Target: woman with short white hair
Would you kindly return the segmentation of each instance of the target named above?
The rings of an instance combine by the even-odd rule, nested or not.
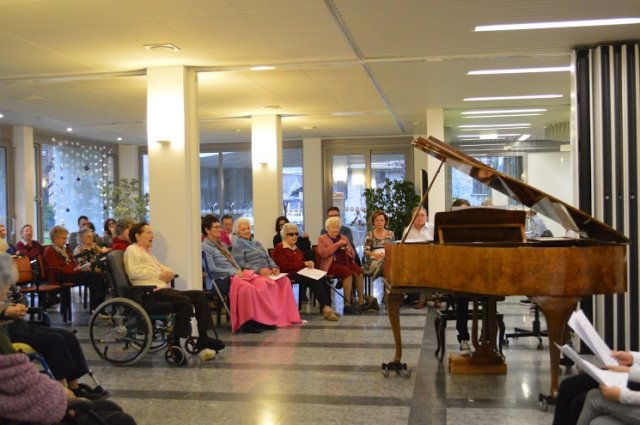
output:
[[[361,267],[356,264],[354,259],[357,255],[346,236],[340,234],[341,221],[339,217],[329,217],[325,223],[326,234],[321,235],[318,240],[318,252],[320,259],[319,269],[326,271],[331,275],[338,277],[342,280],[343,286],[344,299],[345,299],[343,312],[345,315],[354,314],[359,314],[360,311],[369,309],[369,305],[364,305],[364,279]],[[357,306],[352,306],[351,293],[354,279],[358,297]]]

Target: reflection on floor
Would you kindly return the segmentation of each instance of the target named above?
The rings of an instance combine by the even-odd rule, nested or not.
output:
[[[54,324],[76,329],[90,364],[103,386],[112,393],[112,398],[134,416],[139,424],[239,424],[280,425],[319,421],[326,424],[474,424],[550,424],[553,413],[539,410],[537,400],[539,392],[547,393],[549,386],[549,368],[546,339],[544,351],[537,351],[537,339],[523,337],[504,347],[509,373],[503,376],[473,376],[451,375],[433,355],[436,345],[433,325],[434,311],[431,307],[420,311],[406,307],[401,310],[404,347],[403,359],[414,370],[410,380],[394,374],[386,378],[380,372],[380,364],[391,359],[394,347],[391,330],[385,312],[343,317],[337,322],[326,322],[311,306],[303,306],[305,324],[258,334],[231,334],[229,326],[221,326],[218,331],[227,348],[211,361],[202,363],[194,356],[186,367],[173,368],[166,365],[162,352],[148,355],[131,367],[115,367],[99,359],[89,341],[87,326],[89,315],[76,303],[74,321],[71,325],[61,325],[59,314],[51,313]],[[522,297],[511,297],[499,304],[508,332],[515,326],[529,328],[534,315],[517,301]],[[450,322],[447,332],[447,352],[457,350],[455,324]],[[380,300],[381,284],[378,280],[375,293]]]

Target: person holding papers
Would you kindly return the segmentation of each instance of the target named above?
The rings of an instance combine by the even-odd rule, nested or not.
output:
[[[286,274],[280,275],[280,269],[260,243],[251,239],[251,226],[248,218],[238,218],[234,224],[234,232],[237,236],[232,246],[232,255],[226,256],[232,268],[243,270],[241,274],[232,276],[230,292],[232,333],[241,329],[245,332],[258,333],[265,329],[271,329],[302,322],[292,290],[290,281]],[[212,220],[210,232],[213,238],[219,237],[219,231]],[[224,250],[223,255],[229,251]]]
[[[282,242],[277,244],[273,252],[273,259],[282,272],[288,273],[290,277],[301,285],[310,287],[321,306],[324,319],[328,321],[337,321],[338,317],[331,307],[331,299],[327,291],[329,285],[324,276],[319,279],[315,279],[299,273],[305,270],[314,270],[315,265],[313,261],[305,261],[304,254],[297,246],[296,244],[300,234],[298,227],[295,223],[285,223],[282,227],[280,231]]]

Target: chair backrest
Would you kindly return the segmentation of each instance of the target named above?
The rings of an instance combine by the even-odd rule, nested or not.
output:
[[[122,288],[125,287],[131,286],[131,283],[127,275],[124,263],[124,251],[116,250],[117,251],[112,251],[107,254],[106,271],[107,278],[110,284],[114,289],[117,295],[118,296],[122,296]]]
[[[18,285],[24,285],[32,283],[34,277],[33,275],[31,263],[28,257],[17,257],[12,259],[18,271],[18,279],[16,283]]]

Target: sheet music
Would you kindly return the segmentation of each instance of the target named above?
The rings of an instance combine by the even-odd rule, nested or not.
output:
[[[627,388],[628,372],[616,372],[608,370],[599,369],[591,363],[585,360],[576,353],[572,348],[567,345],[560,346],[557,344],[555,345],[568,357],[574,361],[576,365],[580,367],[583,371],[589,375],[600,384],[613,387]]]
[[[328,273],[325,271],[313,268],[305,267],[297,272],[297,274],[308,277],[315,280],[318,280],[325,276]]]
[[[270,275],[266,277],[268,278],[275,281],[285,276],[287,276],[287,273],[280,273],[276,275]]]
[[[602,339],[582,310],[578,310],[573,313],[568,322],[568,324],[580,338],[591,350],[603,364],[608,366],[619,365],[619,361],[611,356],[612,351]]]

